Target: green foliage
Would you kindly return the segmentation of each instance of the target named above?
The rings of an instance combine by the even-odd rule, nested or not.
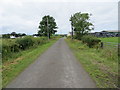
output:
[[[33,43],[34,42],[33,46],[35,46],[46,43],[47,41],[48,43],[48,39],[45,37],[39,37],[37,38],[32,38]]]
[[[57,40],[51,40],[45,44],[39,45],[39,46],[35,48],[31,48],[23,51],[22,50],[19,56],[15,58],[10,58],[10,60],[4,63],[3,62],[2,75],[2,86],[4,89],[6,85],[18,75],[27,67],[34,61],[46,50],[59,39],[55,39]],[[43,36],[42,38],[32,38],[36,40],[37,39],[37,40],[40,39],[44,41],[45,41],[45,39]]]
[[[16,32],[15,37],[19,37],[26,36],[26,34],[24,33],[19,33],[17,34]]]
[[[71,39],[71,36],[67,36],[68,39]]]
[[[54,40],[61,38],[63,37],[61,36],[51,36],[51,39]]]
[[[25,49],[31,47],[29,46],[33,46],[34,42],[32,39],[32,37],[28,36],[24,38],[22,38],[16,39],[16,42],[19,46],[19,48],[25,50]]]
[[[4,34],[3,33],[2,38],[10,38],[10,34]]]
[[[2,54],[3,62],[5,61],[3,60],[8,58],[6,57],[11,57],[13,52],[15,52],[19,51],[18,47],[19,49],[19,45],[14,41],[16,40],[8,39],[3,39],[2,42]]]
[[[90,35],[86,35],[81,38],[81,39],[83,43],[85,43],[91,48],[98,44],[100,44],[98,43],[102,41],[96,37]]]
[[[108,37],[104,38],[99,38],[101,41],[106,42],[119,43],[120,43],[119,41],[119,37]]]
[[[18,33],[18,34],[15,32],[10,33],[12,34],[2,34],[2,38],[10,38],[10,36],[20,37],[25,36],[27,35],[24,33]]]
[[[22,50],[29,49],[27,48],[33,47],[37,47],[39,45],[46,43],[48,41],[46,37],[42,37],[36,38],[29,36],[27,36],[23,38],[13,39],[3,39],[2,42],[2,54],[3,62],[7,61],[8,59],[14,56],[13,54],[20,52]]]
[[[58,27],[57,26],[54,18],[48,15],[49,16],[45,16],[41,19],[43,20],[38,24],[40,24],[39,27],[40,31],[39,29],[38,34],[41,36],[47,36],[49,33],[49,39],[51,35],[54,34],[56,34],[54,33],[58,31],[54,30]]]
[[[83,13],[79,12],[77,13],[75,13],[72,17],[71,15],[70,22],[71,20],[71,25],[74,29],[75,35],[76,33],[76,38],[79,39],[81,39],[82,36],[86,34],[90,31],[94,29],[93,26],[93,25],[90,21],[89,23],[90,17],[91,16],[87,13]]]
[[[118,49],[116,48],[111,47],[107,47],[103,49],[99,49],[99,50],[94,48],[90,48],[85,45],[85,44],[78,40],[76,40],[66,39],[67,42],[70,47],[73,51],[75,55],[78,59],[84,68],[90,75],[94,81],[95,81],[98,88],[117,88],[118,84],[118,74],[119,76],[118,71]]]

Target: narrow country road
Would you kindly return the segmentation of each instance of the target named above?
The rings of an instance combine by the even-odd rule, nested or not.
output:
[[[78,60],[76,60],[75,56],[74,56],[66,43],[63,38],[61,38],[52,46],[45,52],[32,64],[27,68],[17,77],[8,85],[7,86],[6,88],[96,88],[96,86],[93,80],[89,77],[88,73],[85,72]]]

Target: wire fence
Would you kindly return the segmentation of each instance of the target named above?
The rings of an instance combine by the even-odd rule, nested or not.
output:
[[[103,47],[111,47],[116,48],[120,48],[120,43],[108,42],[103,42]]]

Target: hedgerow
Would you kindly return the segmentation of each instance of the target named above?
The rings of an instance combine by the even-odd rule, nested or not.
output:
[[[46,37],[39,37],[35,38],[31,36],[27,36],[23,38],[11,39],[3,39],[2,42],[2,59],[3,63],[13,56],[14,53],[17,53],[23,50],[29,49],[29,48],[33,47],[37,47],[37,46],[45,43],[49,41],[48,40]]]
[[[94,36],[90,35],[86,35],[81,38],[82,42],[87,44],[87,46],[89,46],[91,48],[95,47],[93,46],[100,44],[98,43],[102,41],[101,40]]]

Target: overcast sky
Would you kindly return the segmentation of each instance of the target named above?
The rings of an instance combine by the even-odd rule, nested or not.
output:
[[[69,19],[71,15],[77,12],[85,12],[90,13],[92,14],[91,18],[91,22],[94,24],[95,28],[94,32],[98,31],[107,30],[118,30],[118,1],[120,0],[0,0],[0,33],[10,33],[14,31],[14,32],[21,33],[32,34],[37,33],[39,24],[43,16],[48,15],[49,15],[55,18],[58,28],[58,32],[56,33],[63,33],[61,34],[67,33],[70,31],[71,31],[70,23]]]

